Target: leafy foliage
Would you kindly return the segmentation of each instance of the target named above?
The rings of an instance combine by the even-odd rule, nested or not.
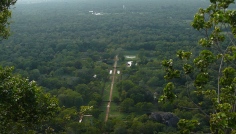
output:
[[[30,130],[34,130],[38,127],[37,125],[43,122],[48,120],[55,115],[55,113],[59,110],[58,101],[56,98],[50,96],[50,94],[45,94],[40,87],[38,87],[34,81],[28,81],[28,80],[12,74],[13,68],[9,67],[4,68],[0,67],[0,117],[1,121],[0,130],[1,133],[24,133]]]
[[[204,6],[205,2],[193,0],[183,0],[179,1],[167,0],[153,0],[145,1],[141,0],[113,1],[105,0],[99,1],[95,0],[80,2],[82,1],[68,1],[64,2],[51,0],[47,2],[28,4],[18,4],[12,15],[14,22],[10,28],[15,34],[7,40],[0,41],[0,63],[4,66],[15,66],[15,72],[36,81],[41,86],[52,94],[58,97],[61,106],[65,106],[57,114],[57,116],[42,126],[38,125],[47,131],[40,131],[39,133],[142,133],[172,132],[176,134],[176,129],[164,125],[148,119],[147,115],[139,115],[157,111],[162,111],[173,112],[179,116],[188,119],[197,119],[201,123],[195,130],[203,131],[209,133],[209,121],[205,119],[203,114],[199,114],[198,110],[189,98],[185,97],[190,95],[194,102],[202,106],[202,109],[208,114],[213,110],[212,102],[217,103],[217,93],[213,85],[212,74],[215,73],[215,62],[223,56],[224,60],[227,64],[234,61],[235,57],[234,53],[235,49],[229,47],[227,54],[223,55],[216,55],[215,51],[212,51],[212,56],[206,52],[199,55],[200,59],[204,57],[204,61],[197,60],[196,64],[203,65],[209,61],[213,61],[209,65],[201,70],[201,68],[196,68],[195,63],[189,62],[199,49],[198,47],[194,47],[191,52],[184,51],[196,44],[195,40],[200,34],[191,29],[188,23],[196,9],[200,6]],[[117,53],[121,59],[118,63],[121,74],[116,75],[117,85],[114,91],[117,103],[114,107],[111,101],[111,113],[115,115],[110,116],[111,120],[104,124],[104,101],[106,101],[106,91],[110,83],[108,71],[112,68],[113,58]],[[178,58],[183,60],[183,66],[174,58],[167,60],[166,69],[169,73],[166,77],[170,83],[166,88],[164,84],[165,80],[162,78],[165,70],[161,69],[160,63],[162,58],[167,59],[173,55],[175,50],[180,50],[177,54]],[[203,94],[205,97],[194,95],[192,90],[196,89],[190,81],[188,84],[182,76],[187,74],[187,79],[196,77],[198,73],[201,80],[195,83],[199,89],[198,94]],[[82,107],[79,106],[92,106],[94,108],[84,113],[91,114],[91,118],[83,119],[82,123],[79,123]],[[138,65],[128,68],[125,66],[127,59],[124,54],[131,54],[136,56],[134,63]],[[165,100],[173,100],[172,104],[168,103],[162,104],[153,101],[160,97],[164,87]],[[208,51],[214,44],[205,37],[200,43]],[[92,9],[97,12],[104,11],[104,15],[98,16],[88,13],[88,9]],[[230,69],[225,73],[226,77],[222,82],[227,84],[229,73],[234,71]],[[225,95],[228,95],[233,89],[225,87]],[[188,86],[190,90],[184,90],[183,83]],[[228,40],[219,35],[218,40]],[[185,109],[187,107],[194,109],[192,112]],[[122,5],[128,6],[126,10],[122,9]],[[229,76],[230,81],[235,76]],[[206,87],[212,90],[205,91]],[[224,36],[225,31],[221,30]],[[235,21],[232,17],[231,21]],[[176,93],[179,93],[177,98]]]
[[[235,124],[231,123],[236,121],[235,118],[236,118],[235,114],[236,110],[235,108],[236,102],[236,90],[234,82],[236,78],[235,73],[235,60],[234,56],[235,54],[234,47],[235,49],[235,44],[234,40],[236,36],[236,32],[235,31],[236,27],[235,22],[236,22],[235,15],[236,10],[232,10],[228,7],[235,2],[232,0],[210,0],[211,4],[208,8],[204,9],[201,8],[195,15],[192,23],[192,27],[197,30],[201,32],[205,37],[201,38],[198,43],[204,48],[200,53],[198,57],[194,57],[193,62],[194,63],[189,64],[185,63],[183,66],[183,71],[186,76],[194,79],[194,86],[198,95],[203,95],[203,97],[210,99],[213,107],[208,113],[199,105],[195,104],[196,102],[192,101],[197,108],[204,114],[210,114],[210,122],[209,120],[211,132],[216,133],[231,133],[235,132]],[[198,122],[193,120],[188,121],[183,119],[184,120],[180,120],[179,125],[181,133],[190,133],[193,129],[194,125]],[[173,101],[174,91],[168,94],[166,92],[168,91],[165,87],[163,96],[167,99],[160,99],[160,101],[168,100]],[[176,72],[167,64],[162,64],[166,69],[167,75]],[[177,56],[183,61],[185,55],[187,55],[181,50],[177,52]],[[192,58],[187,57],[185,62],[189,62],[188,60]],[[213,89],[209,89],[209,86],[213,86]],[[169,80],[169,77],[165,77],[165,79]],[[215,74],[211,73],[215,71]],[[192,64],[195,66],[190,66]],[[216,69],[218,66],[218,71]],[[171,84],[168,83],[167,86]],[[187,90],[189,90],[187,86]]]
[[[10,22],[9,24],[9,20],[8,20],[11,16],[11,11],[9,10],[10,6],[15,4],[16,2],[16,0],[1,0],[0,3],[0,37],[3,38],[7,38],[10,34],[9,27],[8,29]]]
[[[184,134],[188,134],[193,130],[195,129],[197,125],[199,125],[198,121],[196,120],[188,120],[182,119],[178,122],[178,126],[180,130],[180,133]]]

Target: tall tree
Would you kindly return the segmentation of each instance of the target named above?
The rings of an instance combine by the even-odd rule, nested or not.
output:
[[[9,67],[4,68],[0,67],[0,121],[1,119],[0,126],[0,133],[4,134],[7,133],[26,133],[40,128],[38,125],[45,121],[49,119],[59,110],[58,101],[55,97],[51,97],[50,94],[45,94],[40,87],[38,87],[34,81],[28,81],[28,80],[12,74],[13,68]]]
[[[10,8],[10,6],[15,4],[17,0],[1,0],[0,3],[0,37],[5,38],[9,37],[10,33],[9,28],[9,24],[10,24],[8,19],[11,17],[11,11],[9,10]]]
[[[200,8],[198,12],[195,15],[191,26],[205,36],[198,41],[199,45],[203,48],[200,52],[198,56],[192,59],[191,57],[192,53],[181,50],[177,51],[177,56],[183,61],[183,70],[181,71],[174,68],[173,60],[165,60],[161,63],[165,68],[166,72],[165,79],[169,80],[183,76],[188,80],[193,79],[193,82],[186,83],[188,92],[194,89],[197,94],[202,96],[211,100],[210,112],[208,112],[200,105],[205,102],[192,101],[196,107],[198,109],[209,118],[210,128],[212,133],[236,133],[236,124],[235,126],[236,118],[236,69],[235,71],[236,52],[235,40],[236,34],[236,11],[229,8],[230,5],[234,3],[234,0],[210,0],[211,3],[209,7],[205,9]],[[175,89],[174,81],[170,82],[166,86],[163,91],[164,94],[161,96],[160,101],[168,100],[173,101],[176,97],[174,89]],[[179,125],[182,133],[190,133],[189,129],[193,129],[196,124],[199,124],[196,121],[180,120]],[[192,99],[188,93],[190,101]],[[194,84],[194,88],[190,86]]]

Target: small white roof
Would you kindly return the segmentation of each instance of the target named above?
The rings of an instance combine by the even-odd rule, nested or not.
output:
[[[95,13],[95,15],[104,15],[101,13]]]
[[[124,57],[127,58],[132,59],[137,57],[135,56],[128,55]]]
[[[132,66],[132,62],[134,61],[128,61],[127,64],[128,67],[131,67]]]

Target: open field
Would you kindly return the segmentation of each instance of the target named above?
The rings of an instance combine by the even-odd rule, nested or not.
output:
[[[111,83],[110,82],[106,82],[104,91],[103,92],[103,101],[109,101],[110,87]]]
[[[106,114],[107,102],[102,102],[102,103],[99,109],[101,110],[99,111],[103,111],[100,115],[100,117],[99,115],[100,120],[104,121],[105,116]]]
[[[119,119],[123,119],[127,117],[125,116],[129,115],[124,113],[119,112],[119,107],[116,103],[112,102],[111,105],[110,113],[110,117],[114,117]]]

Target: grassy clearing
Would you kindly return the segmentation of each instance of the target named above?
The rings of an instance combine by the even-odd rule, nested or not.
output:
[[[134,61],[138,59],[139,58],[135,55],[125,55],[125,57],[124,61]]]
[[[138,59],[138,55],[139,51],[124,51],[124,53],[125,59],[123,60],[128,61],[133,61]],[[127,56],[128,56],[128,57],[127,58]],[[129,57],[131,58],[128,58]],[[133,58],[132,59],[132,57],[133,57]]]
[[[100,115],[100,117],[99,115],[100,120],[104,120],[105,118],[107,105],[107,102],[103,102],[100,107],[99,109],[102,111],[103,111]]]
[[[110,113],[109,117],[115,117],[121,119],[123,119],[127,117],[127,114],[119,112],[119,107],[116,103],[112,102],[111,105]]]
[[[103,94],[103,101],[109,101],[110,89],[111,85],[110,81],[108,82],[106,82],[105,87]]]
[[[114,96],[119,97],[119,93],[117,87],[116,88],[116,83],[115,81],[113,88],[112,100],[113,102],[113,98]]]

